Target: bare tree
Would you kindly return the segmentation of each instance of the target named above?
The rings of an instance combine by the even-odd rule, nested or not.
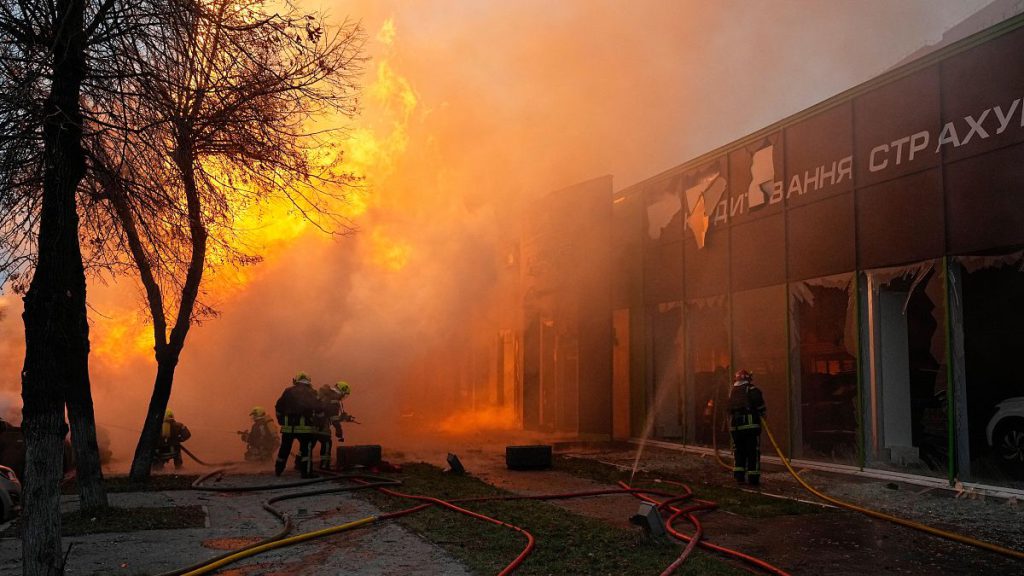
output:
[[[116,248],[102,251],[109,254],[127,254],[138,273],[153,323],[157,368],[153,393],[131,468],[131,479],[141,482],[149,477],[154,447],[173,384],[174,373],[192,323],[212,311],[201,302],[203,276],[212,266],[254,263],[260,256],[247,250],[238,237],[237,212],[271,200],[284,201],[327,232],[345,233],[349,223],[333,209],[356,179],[341,169],[337,138],[340,128],[311,125],[314,118],[329,125],[356,113],[358,78],[361,72],[363,32],[356,23],[330,28],[316,15],[266,11],[262,3],[243,0],[181,1],[184,8],[163,14],[161,31],[133,44],[140,67],[118,105],[111,108],[109,125],[126,127],[121,138],[100,139],[90,151],[90,162],[98,168],[93,198],[116,226]]]
[[[91,5],[85,0],[54,0],[47,2],[0,2],[0,31],[4,32],[0,53],[0,80],[8,90],[0,106],[4,190],[0,200],[10,211],[2,229],[13,250],[34,248],[31,258],[16,254],[6,256],[16,264],[19,258],[33,259],[33,271],[24,299],[26,354],[22,373],[23,425],[26,444],[26,470],[22,526],[24,574],[53,574],[61,572],[60,517],[58,482],[62,475],[63,439],[68,430],[64,415],[67,407],[84,460],[96,466],[82,474],[84,506],[106,505],[98,463],[88,371],[89,347],[85,273],[79,240],[77,190],[85,172],[85,155],[82,147],[83,119],[81,104],[82,85],[87,73],[87,53],[91,35],[99,31],[113,7],[113,0]],[[97,459],[90,461],[88,451],[90,444]],[[33,178],[37,192],[30,193]]]

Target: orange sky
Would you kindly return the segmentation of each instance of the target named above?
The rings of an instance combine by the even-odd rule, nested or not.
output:
[[[425,344],[447,341],[468,319],[466,302],[488,302],[499,239],[518,230],[517,210],[532,197],[599,175],[613,174],[617,190],[775,121],[878,74],[983,5],[987,0],[850,0],[617,1],[585,0],[486,2],[367,0],[301,4],[326,8],[332,17],[360,19],[368,34],[363,116],[353,122],[347,158],[367,180],[367,190],[349,208],[360,231],[343,239],[328,238],[281,211],[255,235],[268,252],[267,261],[237,276],[218,279],[214,302],[222,316],[193,329],[181,361],[171,405],[196,434],[196,444],[215,457],[229,457],[241,449],[236,435],[252,405],[270,406],[295,370],[309,371],[317,384],[346,378],[354,389],[348,408],[367,424],[349,431],[350,441],[378,441],[391,428],[403,387],[418,385],[400,376],[405,362],[423,352]],[[124,456],[148,402],[154,367],[133,284],[94,284],[89,291],[93,325],[92,376],[99,420],[115,436],[115,451]],[[19,300],[0,296],[0,411],[16,406],[23,347]],[[443,407],[423,406],[425,414],[441,413]]]

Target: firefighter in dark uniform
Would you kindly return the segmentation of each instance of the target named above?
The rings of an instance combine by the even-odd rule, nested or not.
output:
[[[345,381],[340,381],[332,385],[325,385],[319,389],[319,393],[321,404],[321,411],[318,417],[318,442],[320,446],[320,469],[331,469],[331,452],[333,447],[332,432],[339,442],[343,442],[344,438],[341,423],[355,420],[344,411],[342,402],[350,393],[350,387]]]
[[[760,481],[760,444],[761,420],[765,415],[766,407],[761,390],[753,384],[751,373],[746,370],[740,370],[736,374],[729,396],[730,428],[734,451],[734,476],[737,482],[758,485]]]
[[[250,413],[253,423],[250,430],[238,432],[246,446],[245,461],[266,462],[272,458],[279,445],[279,436],[273,424],[262,407],[256,405]]]
[[[180,469],[183,464],[181,453],[181,444],[191,438],[191,433],[185,425],[175,420],[173,411],[167,408],[161,429],[161,434],[157,441],[155,449],[153,464],[156,469],[162,469],[165,463],[173,460],[175,469]]]
[[[292,381],[292,386],[286,389],[276,403],[275,408],[277,420],[281,427],[282,439],[275,465],[275,474],[280,476],[286,465],[293,441],[297,440],[299,444],[299,467],[302,477],[306,478],[314,476],[312,469],[311,449],[316,437],[316,423],[315,418],[321,407],[317,392],[312,388],[311,379],[304,373],[298,373]]]

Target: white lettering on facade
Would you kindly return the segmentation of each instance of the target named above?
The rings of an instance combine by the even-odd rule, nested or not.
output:
[[[939,136],[937,145],[934,153],[938,153],[943,144],[953,143],[954,147],[960,147],[960,141],[957,135],[956,129],[953,122],[947,122],[944,126]]]
[[[900,165],[902,161],[902,156],[903,146],[910,141],[910,137],[908,136],[894,141],[890,144],[895,149],[896,153],[896,157],[895,164]]]
[[[713,221],[714,225],[718,225],[721,223],[725,224],[728,220],[728,214],[727,199],[718,203],[715,210]]]
[[[992,109],[985,109],[977,119],[969,115],[964,117],[964,118],[968,125],[969,131],[961,142],[961,145],[967,144],[976,133],[982,139],[988,138],[988,132],[983,129],[982,124]]]
[[[798,196],[803,194],[800,177],[799,175],[794,175],[792,178],[786,195],[787,199],[792,196],[795,192]]]
[[[826,179],[828,180],[830,186],[836,183],[837,162],[833,161],[831,167],[828,171],[824,171],[824,166],[822,166],[820,174],[821,178],[821,184],[824,188]]]
[[[998,135],[1004,132],[1008,126],[1010,121],[1020,102],[1019,98],[1012,102],[1009,109],[1004,115],[1001,106],[995,106],[994,109],[999,125],[995,133]],[[1022,116],[1022,125],[1024,125],[1024,116]]]
[[[869,156],[869,172],[877,172],[885,169],[888,165],[888,159],[886,155],[889,150],[889,144],[882,144],[872,149]],[[882,161],[876,161],[876,159],[880,153],[882,156]]]
[[[814,171],[812,176],[810,172],[805,171],[804,176],[804,181],[803,192],[805,193],[811,190],[818,190],[820,181],[819,175],[822,167],[818,166]]]
[[[910,143],[908,161],[912,162],[916,154],[924,150],[928,147],[930,136],[928,131],[922,131],[915,134],[910,137]]]
[[[853,159],[852,155],[842,158],[838,163],[838,172],[839,176],[837,180],[837,183],[842,181],[844,175],[852,181]]]
[[[729,215],[731,217],[735,216],[739,213],[742,213],[743,203],[747,196],[748,195],[740,195],[730,200],[730,204]]]

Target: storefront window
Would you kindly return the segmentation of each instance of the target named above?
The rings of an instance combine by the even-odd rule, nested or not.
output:
[[[686,373],[688,440],[699,445],[711,446],[715,443],[722,448],[728,448],[729,442],[727,415],[724,411],[727,401],[730,383],[729,366],[730,345],[729,341],[727,301],[725,295],[716,297],[691,300],[686,303],[686,332],[687,354],[685,368]],[[713,438],[713,431],[717,431],[717,436]]]
[[[654,406],[650,407],[655,413],[654,436],[663,439],[681,440],[683,435],[682,420],[682,367],[681,363],[682,347],[682,332],[683,320],[681,302],[661,303],[652,309],[652,357],[653,368],[652,377],[653,393],[648,397],[655,398]]]
[[[827,460],[850,465],[858,465],[857,418],[857,331],[852,274],[796,282],[790,286],[791,337],[793,405],[799,407],[794,413],[794,455],[810,459]]]
[[[788,452],[790,448],[789,388],[786,381],[787,367],[786,334],[786,285],[777,286],[733,293],[732,301],[733,310],[732,329],[733,351],[733,368],[749,370],[753,375],[755,384],[762,389],[767,407],[768,422],[782,449]],[[762,451],[767,454],[775,453],[766,437],[762,435]]]
[[[868,455],[873,465],[935,475],[947,475],[949,443],[945,322],[945,284],[940,262],[932,261],[912,266],[865,272],[867,288],[866,325],[869,347],[866,351],[869,381],[865,402],[870,424],[868,436],[871,448]]]
[[[954,309],[954,321],[962,321],[966,407],[970,471],[973,480],[994,482],[1024,489],[1024,377],[1019,362],[1024,355],[1024,253],[1001,257],[965,257],[959,259],[962,272],[962,298],[954,302],[961,310]]]

